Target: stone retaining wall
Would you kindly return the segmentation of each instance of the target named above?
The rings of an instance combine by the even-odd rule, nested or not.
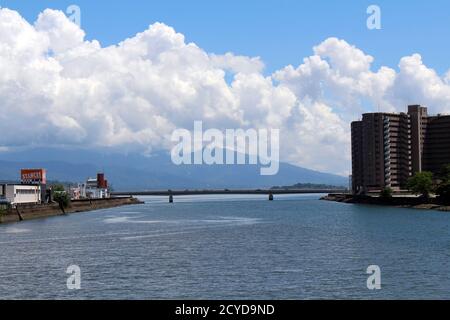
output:
[[[99,199],[94,199],[72,200],[68,208],[61,209],[59,205],[55,203],[51,204],[45,204],[21,205],[16,208],[9,209],[0,214],[0,223],[8,223],[34,219],[45,217],[55,216],[73,213],[90,211],[121,206],[139,204],[143,202],[133,197],[117,197],[119,198]]]

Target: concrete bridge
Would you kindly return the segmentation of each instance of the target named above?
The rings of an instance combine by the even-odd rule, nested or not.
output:
[[[121,192],[111,192],[112,196],[169,196],[169,202],[172,203],[175,196],[198,195],[268,195],[270,201],[274,201],[274,195],[303,194],[319,194],[342,193],[346,193],[348,190],[340,189],[257,189],[253,190],[241,189],[236,190],[225,189],[221,190],[178,190],[156,191],[143,191]]]

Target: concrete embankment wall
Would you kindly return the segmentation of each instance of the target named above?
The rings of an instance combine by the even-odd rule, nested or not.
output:
[[[91,211],[96,210],[121,206],[138,204],[143,203],[134,197],[117,197],[119,198],[101,199],[94,199],[72,200],[68,208],[61,209],[59,205],[55,203],[51,204],[27,205],[23,205],[8,210],[0,214],[0,223],[7,223],[16,222],[40,218],[62,215],[71,213]]]

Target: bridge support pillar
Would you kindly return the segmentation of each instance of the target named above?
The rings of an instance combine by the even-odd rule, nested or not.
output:
[[[269,195],[269,201],[273,201],[274,200],[274,196],[271,192]]]
[[[173,203],[174,201],[173,196],[171,193],[169,196],[169,203]]]

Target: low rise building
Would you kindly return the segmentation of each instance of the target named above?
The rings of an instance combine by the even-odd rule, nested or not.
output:
[[[76,186],[78,187],[71,187],[70,190],[70,196],[72,200],[77,200],[81,198],[81,185]]]
[[[108,187],[108,183],[103,173],[98,173],[96,178],[90,178],[84,183],[79,186],[80,190],[80,196],[83,198],[96,199],[100,199],[109,198],[110,196]]]
[[[9,204],[13,205],[28,204],[37,204],[41,203],[41,187],[37,185],[10,184],[0,185],[0,197],[6,200]]]

